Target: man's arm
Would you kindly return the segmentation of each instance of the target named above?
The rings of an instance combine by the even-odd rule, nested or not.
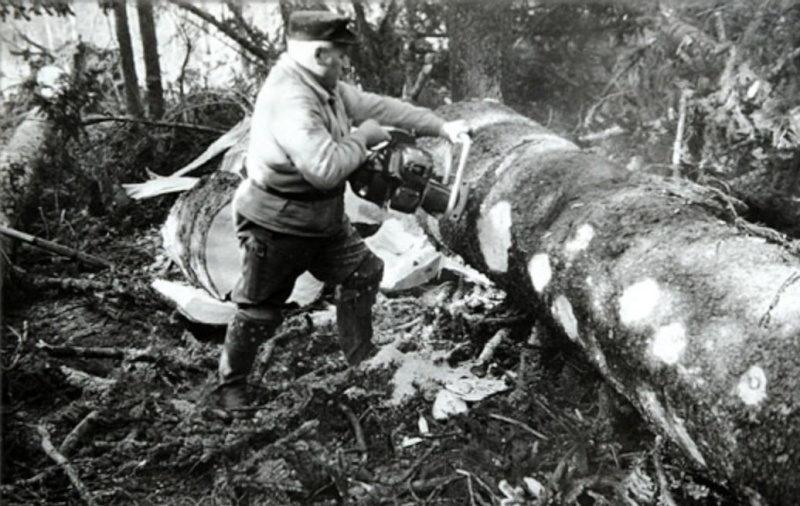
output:
[[[388,125],[414,131],[421,136],[440,136],[445,121],[429,109],[413,105],[395,98],[362,91],[349,83],[339,82],[339,87],[344,104],[349,116],[358,124],[368,119],[374,119],[384,125]]]
[[[323,191],[332,189],[339,185],[358,167],[363,163],[367,155],[367,148],[383,140],[389,136],[373,122],[369,122],[354,132],[337,142],[326,128],[317,104],[313,98],[300,95],[295,95],[282,100],[271,108],[271,124],[275,126],[272,132],[278,144],[285,152],[302,175],[312,186]]]

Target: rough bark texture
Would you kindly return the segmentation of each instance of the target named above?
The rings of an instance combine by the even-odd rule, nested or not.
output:
[[[497,104],[475,102],[452,105],[439,111],[447,118],[467,118],[474,127],[474,143],[467,176],[474,188],[463,218],[456,223],[428,218],[431,234],[488,275],[515,300],[534,309],[584,349],[590,361],[686,459],[718,481],[757,490],[773,504],[794,504],[800,490],[796,472],[800,467],[800,295],[800,260],[780,247],[746,235],[730,224],[728,207],[716,199],[718,194],[688,181],[629,172],[550,133],[541,126]],[[429,145],[440,163],[444,148],[439,140]]]
[[[502,100],[501,84],[503,80],[503,53],[509,46],[510,33],[511,9],[506,5],[477,0],[450,0],[447,4],[447,30],[450,42],[450,77],[452,100],[457,101],[472,98],[488,98]]]
[[[164,115],[164,102],[157,39],[154,18],[152,0],[137,0],[136,4],[141,36],[146,76],[148,113],[151,118],[158,119]]]
[[[140,98],[138,86],[138,79],[135,67],[126,7],[126,2],[123,0],[118,0],[114,2],[113,8],[115,20],[116,39],[119,46],[122,71],[123,75],[125,91],[127,111],[129,115],[139,118],[143,116],[143,110]]]
[[[169,257],[175,261],[186,278],[194,285],[204,288],[218,299],[223,299],[230,290],[238,274],[238,263],[230,261],[230,256],[238,258],[238,247],[235,243],[227,244],[233,228],[230,206],[233,191],[240,180],[239,176],[225,172],[216,172],[210,177],[202,179],[192,190],[182,194],[173,206],[162,230],[163,245]],[[223,238],[225,243],[215,240],[218,236]],[[217,234],[218,229],[227,233]]]
[[[32,183],[46,143],[53,126],[38,109],[32,109],[16,129],[0,156],[0,225],[13,228],[18,225],[20,213],[32,193]],[[12,244],[10,238],[0,235],[0,329],[2,329],[2,291]]]

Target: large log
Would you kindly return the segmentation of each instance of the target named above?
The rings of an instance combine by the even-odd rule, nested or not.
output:
[[[474,187],[462,219],[456,222],[426,218],[429,233],[485,273],[522,305],[532,308],[562,332],[563,338],[577,342],[594,365],[688,461],[713,479],[739,489],[752,488],[775,504],[794,504],[800,493],[800,388],[800,260],[779,246],[748,235],[732,224],[730,206],[716,192],[686,181],[630,172],[586,151],[497,103],[472,102],[443,107],[439,112],[448,118],[465,118],[473,125],[474,141],[466,178]],[[428,143],[440,165],[445,151],[442,141]]]
[[[33,183],[38,166],[45,151],[44,147],[52,129],[52,124],[37,107],[29,111],[15,131],[0,154],[0,225],[11,228],[16,227],[20,220],[20,214],[31,196]],[[0,329],[2,329],[2,293],[13,242],[10,237],[0,234]]]

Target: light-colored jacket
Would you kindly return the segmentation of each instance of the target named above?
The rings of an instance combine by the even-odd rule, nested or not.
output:
[[[347,83],[339,82],[334,90],[329,91],[308,71],[284,53],[273,68],[258,95],[252,119],[249,146],[246,159],[247,176],[235,193],[233,205],[235,212],[270,230],[308,236],[324,236],[336,233],[345,221],[343,191],[346,178],[364,162],[368,153],[364,134],[350,129],[371,118],[382,124],[411,130],[421,136],[437,136],[444,121],[428,109],[414,106],[400,100],[362,91]],[[311,201],[286,198],[284,194],[316,195]]]

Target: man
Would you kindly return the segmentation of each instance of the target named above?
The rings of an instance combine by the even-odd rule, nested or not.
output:
[[[243,254],[242,274],[231,295],[238,311],[228,327],[220,363],[219,405],[227,410],[247,405],[246,382],[260,344],[273,334],[282,321],[281,308],[289,296],[298,276],[307,270],[320,280],[337,285],[335,296],[340,347],[351,366],[359,363],[376,351],[372,343],[372,308],[383,271],[383,262],[367,248],[344,214],[344,186],[349,175],[365,161],[369,148],[390,138],[380,123],[415,131],[418,135],[443,136],[452,142],[469,131],[464,121],[445,122],[431,111],[395,99],[364,92],[339,80],[348,67],[347,47],[358,42],[356,35],[347,28],[348,18],[327,11],[302,11],[291,14],[287,29],[287,49],[270,72],[258,95],[252,119],[250,141],[246,162],[247,176],[236,191],[233,202],[234,219]]]

